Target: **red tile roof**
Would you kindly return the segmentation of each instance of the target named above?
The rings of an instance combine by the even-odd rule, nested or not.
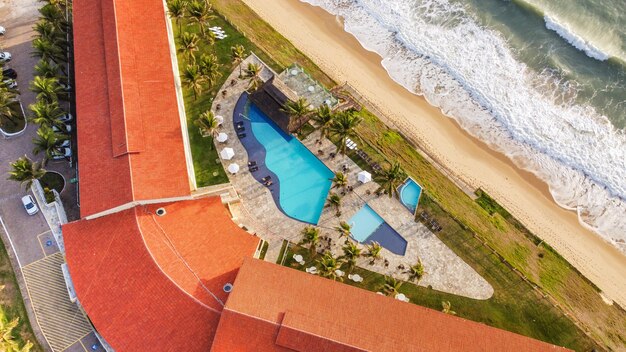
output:
[[[223,305],[210,295],[209,290],[222,301],[227,300],[222,288],[226,282],[232,282],[244,257],[254,255],[259,240],[236,226],[218,197],[135,208],[90,220],[81,220],[63,226],[68,265],[79,300],[94,325],[112,347],[118,351],[170,351],[182,348],[186,351],[209,351]],[[162,217],[153,213],[161,205],[168,212]]]
[[[319,351],[323,350],[342,351],[471,351],[567,351],[567,349],[422,307],[378,295],[374,293],[288,268],[250,258],[244,261],[222,315],[211,351]]]
[[[81,215],[85,217],[137,200],[160,199],[189,195],[191,189],[186,161],[172,66],[166,24],[166,17],[163,2],[158,0],[81,0],[74,3],[74,44],[76,83],[77,121]]]

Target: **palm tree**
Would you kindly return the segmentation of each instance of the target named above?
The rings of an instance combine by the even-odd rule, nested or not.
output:
[[[384,283],[382,287],[382,292],[386,294],[387,296],[391,296],[397,294],[402,285],[402,282],[397,280],[394,278],[389,276],[385,276]]]
[[[300,130],[303,124],[301,120],[305,116],[310,112],[309,105],[310,105],[306,99],[301,96],[298,100],[294,101],[288,100],[280,110],[288,114],[291,118],[290,123],[289,130]],[[293,120],[295,119],[297,125],[293,127]]]
[[[33,154],[36,155],[43,151],[44,153],[43,165],[45,166],[47,162],[54,154],[56,150],[62,142],[68,139],[67,135],[53,131],[51,127],[46,125],[41,125],[37,131],[37,137],[32,139],[34,145]]]
[[[187,65],[183,72],[182,82],[187,88],[192,90],[194,94],[194,100],[197,100],[198,95],[202,92],[203,84],[205,79],[202,75],[200,71],[199,66],[195,65]]]
[[[341,197],[335,193],[331,192],[328,199],[328,202],[327,206],[331,206],[335,207],[337,216],[340,216],[341,212],[340,213],[341,201]]]
[[[309,250],[311,255],[314,255],[316,252],[316,247],[319,242],[319,229],[313,226],[307,226],[300,232],[303,236],[302,241],[301,239],[301,244],[309,244]]]
[[[245,49],[243,45],[237,45],[231,47],[231,51],[232,61],[234,65],[239,65],[239,78],[243,77],[242,76],[242,66],[241,64],[245,58]]]
[[[216,55],[212,54],[204,54],[200,57],[199,64],[200,70],[205,79],[208,84],[210,90],[217,82],[217,81],[221,76],[220,68],[221,66]]]
[[[39,76],[35,76],[30,86],[31,91],[37,94],[37,100],[41,100],[49,103],[58,102],[58,97],[63,91],[59,83],[57,78],[48,78]]]
[[[16,114],[14,107],[19,101],[16,95],[7,88],[2,86],[0,89],[0,127],[4,127],[4,122],[7,121],[11,122],[15,126],[19,123],[15,120]]]
[[[10,164],[12,169],[9,173],[8,179],[16,181],[29,188],[34,180],[39,179],[47,172],[43,169],[42,164],[38,162],[34,162],[25,155],[25,156],[18,159],[14,162]]]
[[[451,303],[448,301],[442,301],[442,312],[446,314],[454,315],[458,314],[455,311],[451,310]]]
[[[378,191],[383,190],[388,194],[390,198],[398,194],[398,188],[403,181],[406,177],[406,173],[403,171],[398,162],[394,162],[390,167],[382,171],[376,178],[376,182],[378,182],[380,186],[379,185]]]
[[[342,257],[346,262],[348,266],[348,271],[350,272],[355,268],[357,259],[361,256],[361,250],[354,242],[347,241],[342,249],[344,254]]]
[[[205,34],[206,27],[209,21],[215,17],[210,13],[212,12],[211,5],[207,1],[201,0],[193,0],[187,5],[187,10],[189,14],[190,19],[198,24],[203,37]]]
[[[175,19],[179,32],[183,31],[181,27],[182,25],[182,20],[185,16],[187,4],[185,0],[167,0],[166,4],[167,8],[170,18]]]
[[[260,64],[249,63],[246,69],[246,78],[247,76],[249,78],[249,82],[248,91],[255,91],[261,84],[261,79],[260,74],[263,68]]]
[[[335,172],[333,180],[332,178],[333,184],[332,188],[344,188],[348,185],[348,180],[346,176],[341,172]]]
[[[187,32],[183,32],[179,38],[179,43],[178,52],[182,54],[186,59],[188,63],[195,63],[195,54],[199,49],[198,43],[200,38],[194,33]]]
[[[352,111],[348,111],[346,112],[342,112],[336,115],[333,123],[330,130],[330,134],[337,137],[339,140],[339,149],[340,153],[345,155],[346,149],[346,140],[349,138],[357,138],[356,128],[361,121],[361,118]]]
[[[35,70],[36,74],[39,76],[47,78],[58,78],[59,66],[47,60],[42,59],[41,58],[37,64],[36,63]]]
[[[319,131],[320,129],[321,138],[325,138],[328,137],[334,122],[334,117],[332,112],[329,106],[323,103],[316,111],[316,115],[315,113],[312,117],[313,121],[315,121],[318,126]]]
[[[377,242],[373,241],[368,245],[367,246],[367,251],[364,256],[371,258],[372,261],[375,261],[383,257],[381,255],[382,246]]]
[[[214,45],[217,39],[217,37],[215,33],[211,31],[208,32],[204,34],[204,38],[209,46],[213,48],[214,49],[213,45]]]
[[[339,224],[339,226],[335,227],[335,230],[339,233],[340,237],[340,238],[345,237],[347,242],[351,235],[351,230],[352,226],[346,222],[342,220]]]
[[[60,8],[49,3],[40,8],[39,7],[40,18],[50,22],[57,27],[60,31],[65,32],[68,27],[67,21],[63,12]]]
[[[61,125],[62,123],[59,119],[65,113],[59,106],[57,102],[48,103],[43,100],[39,100],[34,104],[30,104],[29,109],[33,112],[33,116],[30,117],[30,121],[40,126],[45,125],[49,126],[56,125]]]
[[[37,22],[34,27],[33,26],[34,31],[38,33],[38,37],[49,41],[61,47],[66,47],[68,43],[66,39],[65,33],[61,32],[54,24],[47,20],[43,19]]]
[[[317,261],[319,265],[319,272],[320,276],[328,278],[335,280],[343,281],[342,277],[339,277],[336,272],[340,268],[342,263],[336,258],[332,256],[332,253],[326,252],[322,258]]]
[[[209,110],[202,113],[198,116],[194,122],[194,124],[198,127],[200,131],[202,136],[209,136],[214,137],[216,136],[219,125],[218,121],[215,117],[212,111]]]
[[[414,265],[409,268],[409,276],[410,280],[415,281],[417,284],[421,280],[425,273],[423,264],[422,263],[421,259],[418,258],[418,261]]]
[[[64,51],[57,43],[53,42],[48,39],[44,38],[35,38],[32,42],[33,49],[32,56],[34,57],[38,57],[43,60],[52,61],[58,64],[58,63],[65,62],[66,58]]]
[[[4,310],[0,309],[0,348],[2,351],[15,352],[29,352],[33,345],[29,340],[20,349],[18,341],[14,337],[15,333],[15,329],[19,324],[19,318],[17,317],[11,320],[9,320]]]

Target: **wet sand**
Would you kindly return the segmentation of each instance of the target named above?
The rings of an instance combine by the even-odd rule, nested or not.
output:
[[[534,233],[555,249],[582,273],[602,290],[607,297],[626,307],[626,257],[616,248],[580,224],[575,213],[559,207],[551,196],[547,185],[532,174],[515,166],[509,159],[463,131],[453,119],[447,117],[421,97],[414,95],[392,80],[382,66],[380,56],[364,49],[354,37],[344,31],[340,20],[322,10],[295,0],[243,0],[255,11],[316,63],[332,78],[339,83],[347,82],[354,87],[407,135],[418,142],[431,156],[461,180],[474,188],[482,188],[501,204]]]

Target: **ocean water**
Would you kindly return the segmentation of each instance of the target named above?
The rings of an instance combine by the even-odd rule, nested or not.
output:
[[[415,94],[422,95],[470,133],[506,155],[519,166],[534,173],[548,184],[555,201],[563,207],[577,211],[581,222],[626,253],[626,0],[302,0],[344,19],[345,30],[355,36],[365,48],[379,54],[390,77]]]

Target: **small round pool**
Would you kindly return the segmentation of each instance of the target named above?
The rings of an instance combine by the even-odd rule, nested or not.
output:
[[[406,182],[400,187],[400,199],[404,206],[408,209],[413,213],[415,213],[418,204],[422,189],[412,178],[408,178]]]

